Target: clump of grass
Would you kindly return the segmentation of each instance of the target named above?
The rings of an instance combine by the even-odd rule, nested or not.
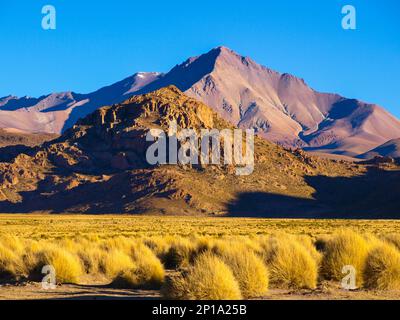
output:
[[[191,262],[196,254],[197,250],[196,244],[192,242],[188,239],[182,238],[176,238],[170,245],[168,251],[161,256],[162,261],[167,269],[175,269],[189,266]]]
[[[319,265],[320,261],[321,263],[322,256],[320,252],[317,249],[316,242],[315,244],[310,236],[300,235],[299,235],[294,237],[296,241],[305,247],[305,248],[317,263]]]
[[[268,291],[269,277],[267,268],[260,258],[244,244],[225,242],[218,245],[214,248],[214,252],[218,255],[225,264],[229,266],[232,271],[234,276],[238,282],[242,294],[244,298],[262,297]]]
[[[43,249],[44,244],[39,241],[27,240],[25,244],[24,252],[22,255],[21,259],[22,259],[26,274],[26,276],[35,279],[37,276],[38,281],[41,275],[41,270],[36,270],[40,267],[38,267],[40,261],[39,260],[39,254]]]
[[[325,279],[330,280],[340,281],[344,276],[342,272],[344,266],[349,265],[353,266],[356,271],[356,285],[361,287],[363,278],[362,274],[364,269],[366,260],[370,246],[363,237],[350,230],[340,230],[327,241],[325,246],[324,253],[321,265],[321,274]]]
[[[210,252],[206,252],[199,255],[196,259],[194,264],[185,272],[180,275],[170,278],[167,282],[162,291],[163,296],[170,299],[205,300],[237,300],[242,298],[239,285],[230,268],[220,259]]]
[[[364,277],[364,286],[369,289],[388,290],[400,290],[400,252],[391,244],[387,243],[383,243],[372,250],[367,257],[363,275]]]
[[[168,251],[170,247],[170,245],[166,237],[162,237],[158,236],[157,237],[153,237],[144,239],[143,243],[150,248],[155,255],[160,258],[164,257]]]
[[[0,277],[3,279],[16,280],[20,276],[24,274],[24,269],[23,264],[19,256],[10,249],[1,244],[0,245]]]
[[[1,235],[0,240],[0,244],[14,252],[15,254],[20,255],[23,253],[25,245],[23,241],[15,236],[11,235],[3,234],[5,235]]]
[[[190,241],[195,244],[195,249],[190,258],[192,261],[193,263],[193,259],[198,255],[207,251],[211,250],[214,246],[217,240],[208,237],[200,236],[195,236],[190,238]]]
[[[135,288],[154,289],[159,289],[163,283],[165,275],[165,271],[161,262],[148,247],[143,244],[138,243],[131,249],[131,256],[134,263],[134,267],[124,271],[118,275],[114,281],[114,284],[119,286]]]
[[[132,239],[126,238],[127,237],[117,236],[119,237],[115,237],[104,240],[100,242],[100,248],[109,252],[116,251],[120,251],[128,254],[129,253],[132,246]]]
[[[106,252],[99,263],[100,269],[109,279],[114,279],[121,274],[127,271],[135,268],[135,265],[132,260],[127,254],[120,250],[116,249],[110,250],[112,251]]]
[[[400,250],[400,236],[399,234],[395,234],[391,233],[383,237],[384,240],[388,242],[393,244],[394,245]]]
[[[40,281],[44,277],[40,269],[47,264],[54,266],[58,283],[78,283],[84,273],[93,276],[84,278],[103,281],[107,278],[115,285],[133,288],[157,289],[163,286],[162,290],[165,297],[176,299],[231,299],[260,297],[266,293],[268,286],[294,289],[315,288],[317,282],[319,264],[321,278],[340,281],[345,275],[341,272],[345,265],[351,265],[357,269],[357,287],[363,284],[368,289],[391,290],[400,290],[400,249],[400,237],[396,234],[390,234],[379,239],[375,236],[367,233],[357,234],[351,231],[342,231],[327,237],[319,235],[315,243],[313,237],[305,235],[291,235],[276,233],[272,236],[248,236],[224,234],[217,237],[192,235],[188,238],[167,235],[145,238],[116,237],[78,236],[67,238],[61,236],[51,241],[47,239],[33,240],[6,235],[0,235],[0,281],[12,281],[27,278]],[[175,273],[166,279],[164,267],[175,269]]]
[[[318,270],[318,263],[306,248],[292,238],[284,235],[279,235],[265,240],[263,245],[265,250],[264,257],[270,272],[270,281],[273,286],[280,288],[305,289],[313,289],[317,286]]]
[[[54,267],[56,274],[56,279],[58,283],[78,283],[80,278],[83,273],[83,269],[79,258],[75,255],[60,247],[49,245],[44,247],[41,251],[37,253],[37,262],[36,266],[33,271],[35,273],[33,277],[38,277],[38,273],[40,274],[43,266],[47,265],[51,265]]]
[[[81,244],[79,248],[77,250],[77,254],[80,259],[81,260],[86,273],[89,274],[96,274],[101,271],[100,268],[101,263],[105,260],[106,251],[95,245],[83,245]]]
[[[375,248],[376,246],[380,246],[382,243],[382,239],[379,238],[373,234],[369,233],[364,233],[366,234],[362,234],[362,236],[365,240],[367,244],[368,248],[369,251],[371,248]]]

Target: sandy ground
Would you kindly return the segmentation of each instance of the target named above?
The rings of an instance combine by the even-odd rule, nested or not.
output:
[[[85,300],[124,299],[137,300],[152,299],[156,300],[161,298],[159,291],[151,290],[116,289],[106,285],[59,285],[56,289],[50,290],[43,289],[40,283],[29,282],[17,285],[0,285],[0,300],[7,300],[51,299]],[[261,297],[262,300],[383,300],[400,300],[400,291],[396,292],[386,292],[358,290],[354,291],[347,291],[337,288],[330,284],[325,284],[314,290],[295,291],[271,289],[266,297]]]

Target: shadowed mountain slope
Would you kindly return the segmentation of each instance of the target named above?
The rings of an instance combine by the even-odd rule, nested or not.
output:
[[[384,157],[399,158],[400,158],[400,138],[398,139],[394,139],[387,142],[371,150],[366,153],[359,155],[358,158],[363,159],[369,159],[380,156]]]

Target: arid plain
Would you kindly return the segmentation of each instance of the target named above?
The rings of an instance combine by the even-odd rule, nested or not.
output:
[[[196,217],[181,217],[113,215],[0,215],[0,263],[1,275],[0,298],[6,299],[276,299],[400,299],[397,266],[400,260],[400,220],[329,220]],[[57,286],[52,289],[44,289],[40,281],[45,275],[40,273],[42,265],[52,264],[56,270]],[[357,290],[346,290],[341,287],[342,280],[346,275],[341,273],[342,265],[355,265]]]

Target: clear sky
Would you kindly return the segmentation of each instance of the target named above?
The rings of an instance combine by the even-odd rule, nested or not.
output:
[[[77,92],[86,93],[112,83],[139,71],[166,71],[191,56],[204,53],[217,46],[224,45],[244,55],[252,57],[255,61],[278,71],[290,73],[303,78],[316,90],[336,93],[383,105],[400,118],[400,0],[279,0],[259,0],[235,1],[231,0],[169,1],[104,0],[100,1],[82,0],[22,0],[4,1],[0,3],[0,96],[11,94],[37,96],[51,92],[71,90]],[[357,30],[343,30],[341,26],[341,7],[351,3],[357,10]],[[57,30],[43,30],[41,26],[41,8],[47,4],[54,5],[57,11]]]

